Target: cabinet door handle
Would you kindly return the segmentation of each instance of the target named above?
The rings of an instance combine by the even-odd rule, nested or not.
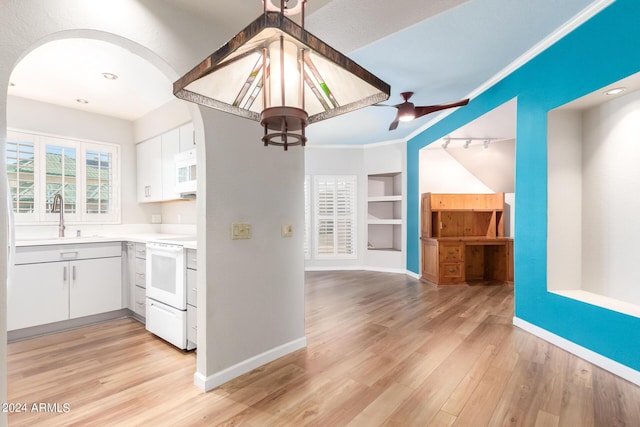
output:
[[[195,288],[190,289],[192,290],[192,291],[197,293],[197,289]]]
[[[65,265],[63,268],[63,281],[66,282],[67,280],[67,268]]]
[[[72,266],[72,280],[75,281],[76,279],[76,266],[74,266],[76,265]]]
[[[61,259],[73,259],[78,257],[78,251],[68,251],[66,252],[60,252],[60,255]]]

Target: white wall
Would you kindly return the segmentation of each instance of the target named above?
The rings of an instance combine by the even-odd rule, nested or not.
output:
[[[401,216],[403,220],[402,233],[400,237],[401,243],[400,245],[401,251],[387,251],[365,250],[365,265],[373,268],[394,271],[406,271],[406,217],[407,219],[406,206],[407,183],[406,174],[406,142],[394,142],[396,143],[377,144],[366,146],[364,150],[364,177],[366,180],[368,175],[401,172],[402,176],[401,194],[404,196],[402,201]],[[364,210],[368,209],[368,204],[365,198]],[[368,227],[364,229],[367,233],[368,235]],[[364,191],[368,191],[365,186]]]
[[[500,192],[489,187],[463,165],[450,153],[450,149],[444,149],[438,141],[420,150],[419,190],[420,194],[428,192],[435,193],[491,193]],[[505,236],[514,238],[515,221],[515,200],[514,193],[505,193]],[[503,172],[495,175],[494,178],[501,177],[502,181],[498,179],[493,180],[497,189],[502,190],[510,188],[513,184],[513,177]],[[504,154],[510,152],[510,148],[506,148],[498,154],[492,155],[494,161]],[[491,163],[484,166],[490,169]]]
[[[158,108],[133,122],[133,139],[135,143],[144,141],[176,128],[192,120],[186,101],[175,99]],[[188,224],[195,225],[197,219],[196,204],[195,200],[182,200],[176,201],[157,203],[151,203],[154,209],[159,211],[161,215],[163,224]]]
[[[406,262],[404,251],[391,253],[387,252],[367,250],[368,186],[367,175],[395,172],[406,172],[406,147],[404,142],[396,142],[363,146],[341,146],[337,147],[309,146],[305,147],[305,175],[356,175],[358,180],[357,193],[357,216],[358,220],[357,237],[357,256],[352,259],[312,259],[305,261],[305,266],[308,270],[329,268],[333,269],[346,268],[369,268],[404,271]],[[403,177],[403,194],[406,194],[406,177]],[[403,218],[406,218],[406,203],[403,203]]]
[[[582,116],[579,111],[563,110],[549,112],[547,121],[548,181],[547,255],[547,286],[549,290],[573,290],[582,288],[582,173]]]
[[[640,237],[640,223],[637,219],[640,200],[636,197],[640,180],[640,146],[636,143],[640,128],[640,91],[636,91],[584,111],[557,110],[550,113],[548,119],[548,163],[549,167],[548,186],[548,290],[580,290],[640,306],[640,264],[637,260],[637,242]]]
[[[420,150],[420,158],[419,185],[420,193],[430,192],[435,193],[493,193],[493,191],[479,180],[450,155],[447,151],[435,143]]]
[[[583,289],[634,304],[640,304],[640,266],[637,247],[640,236],[638,185],[640,181],[640,146],[637,142],[640,134],[640,90],[608,102],[585,112],[583,118],[583,146],[582,157],[583,185],[582,236],[583,266],[582,275]]]
[[[202,109],[206,135],[206,189],[207,289],[206,338],[212,347],[208,349],[207,360],[212,374],[203,379],[209,386],[223,380],[224,376],[218,372],[227,369],[240,373],[253,366],[244,362],[258,354],[265,361],[272,359],[274,348],[282,346],[290,350],[304,346],[304,265],[303,242],[304,218],[304,156],[302,147],[293,147],[286,151],[278,147],[264,147],[261,141],[262,129],[257,123],[216,111]],[[231,225],[235,222],[251,224],[251,240],[231,240]],[[294,231],[291,238],[281,238],[281,226],[290,223]],[[201,236],[203,232],[200,222],[197,230]]]
[[[144,205],[137,203],[136,183],[136,168],[135,147],[133,137],[133,127],[130,121],[115,118],[18,97],[9,96],[7,107],[7,124],[10,128],[59,136],[102,142],[114,143],[120,145],[121,161],[121,188],[122,224],[129,224],[150,223],[151,214],[161,212],[157,206]]]
[[[197,377],[230,379],[243,369],[222,372],[230,366],[247,367],[247,359],[266,360],[262,356],[274,349],[292,350],[288,343],[304,344],[304,296],[302,236],[296,233],[292,239],[280,239],[280,223],[287,221],[300,231],[303,224],[302,196],[303,168],[303,151],[266,149],[260,144],[261,128],[258,124],[207,109],[189,106],[196,128],[196,139],[207,143],[197,145],[198,158],[206,158],[206,167],[198,186],[198,291],[199,346],[197,356]],[[82,0],[23,0],[3,6],[11,12],[0,15],[0,149],[4,149],[6,134],[6,91],[12,69],[22,56],[42,43],[65,37],[92,37],[115,43],[150,61],[172,81],[191,68],[224,42],[226,38],[208,23],[167,3],[148,0],[122,0],[107,2],[89,2]],[[230,241],[229,236],[230,222],[241,220],[254,224],[254,237],[248,241]],[[6,401],[6,341],[0,340],[0,401]],[[6,277],[6,237],[0,235],[0,277]],[[0,306],[6,306],[6,285],[0,287]],[[6,317],[0,315],[0,335],[6,334]],[[6,200],[6,187],[0,185],[0,200]],[[0,215],[0,229],[6,229],[6,215]],[[0,177],[6,176],[6,165],[0,161]]]
[[[357,237],[358,242],[356,258],[352,259],[326,260],[313,260],[313,241],[311,247],[312,259],[305,261],[305,267],[309,269],[319,268],[356,267],[364,266],[364,256],[366,248],[364,240],[366,235],[366,209],[367,185],[364,167],[363,147],[359,146],[355,147],[319,147],[307,146],[304,150],[304,166],[306,175],[357,175]],[[311,191],[313,191],[313,182],[311,182]]]

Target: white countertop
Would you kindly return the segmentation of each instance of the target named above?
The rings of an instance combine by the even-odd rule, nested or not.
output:
[[[82,237],[71,236],[62,238],[54,237],[28,237],[16,238],[15,247],[36,246],[61,245],[66,244],[96,243],[105,242],[125,242],[146,243],[150,241],[164,241],[168,243],[173,239],[177,238],[181,238],[180,242],[185,248],[192,249],[197,249],[197,242],[193,236],[189,236],[173,234],[151,233],[143,233],[139,234],[133,234],[106,236],[80,236]],[[188,237],[193,237],[193,240],[181,240]]]

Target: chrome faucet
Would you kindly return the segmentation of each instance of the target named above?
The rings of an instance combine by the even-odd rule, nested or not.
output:
[[[64,221],[64,203],[62,195],[59,193],[54,196],[52,208],[50,213],[55,213],[56,207],[57,205],[59,208],[59,214],[60,212],[59,221],[59,238],[64,237],[64,232],[65,228]]]

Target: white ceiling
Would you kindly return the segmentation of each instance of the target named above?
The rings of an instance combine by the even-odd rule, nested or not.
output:
[[[412,101],[417,105],[428,105],[454,101],[465,97],[565,23],[598,0],[467,0],[405,0],[398,2],[383,0],[309,0],[305,27],[312,33],[339,50],[391,85],[393,92],[388,104],[400,103],[399,92],[414,91]],[[132,120],[136,119],[172,99],[171,83],[149,64],[123,49],[98,41],[64,40],[45,44],[26,56],[13,71],[9,94]],[[402,123],[393,133],[387,130],[396,109],[370,107],[309,126],[307,133],[310,144],[360,144],[404,138],[430,122],[437,114],[421,118],[409,123]],[[194,15],[194,19],[207,19],[230,38],[262,12],[260,0],[216,2],[208,0],[162,0],[170,7],[178,7]],[[120,78],[114,82],[102,78],[102,72],[116,73]],[[75,101],[80,97],[90,102],[82,105]]]

